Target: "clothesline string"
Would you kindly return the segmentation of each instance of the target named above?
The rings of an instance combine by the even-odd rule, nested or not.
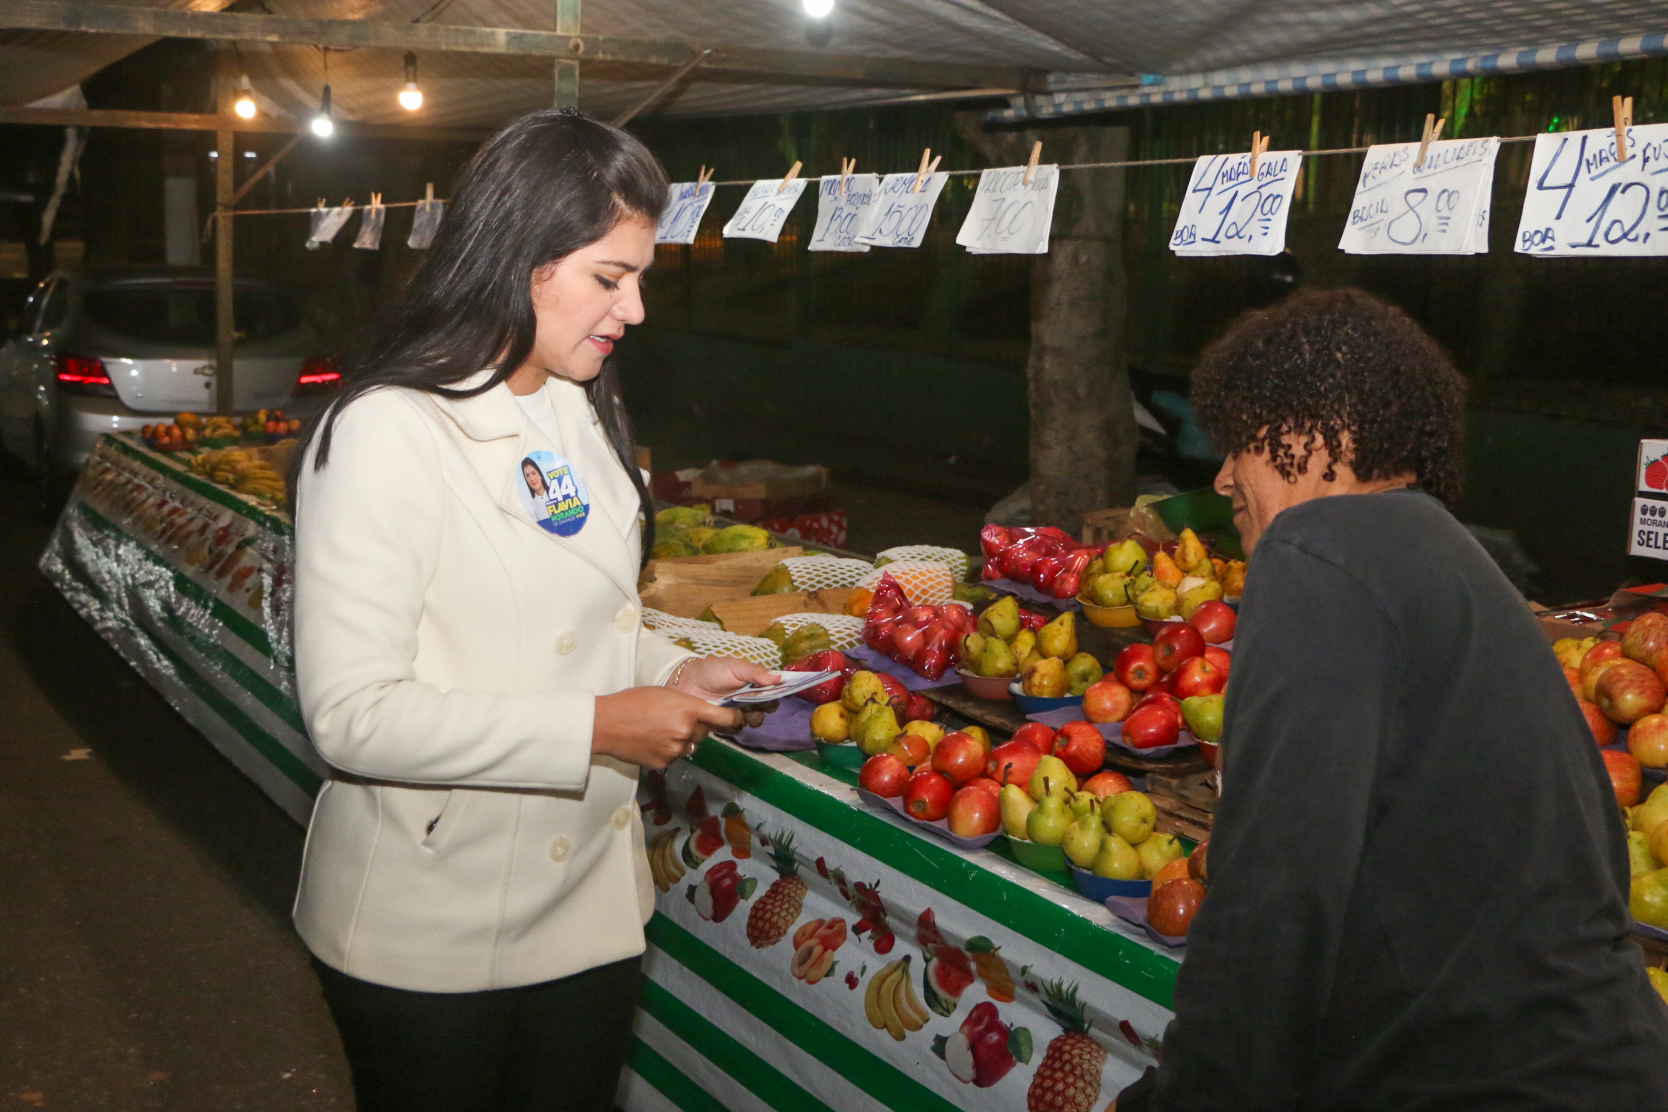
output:
[[[1199,158],[1213,156],[1193,156],[1161,159],[1115,161],[1061,165],[1057,167],[1060,171],[1118,168],[1135,168],[1195,164]],[[267,209],[238,209],[231,211],[233,216],[308,213],[326,210],[310,207]],[[1351,147],[1301,152],[1301,157],[1305,158],[1368,153],[1372,146]],[[715,187],[752,186],[758,179],[743,179],[707,183]],[[1498,138],[1502,144],[1534,141],[1539,134]],[[983,169],[939,171],[947,176],[962,176],[983,174]],[[382,208],[411,207],[424,203],[423,201],[383,203]]]

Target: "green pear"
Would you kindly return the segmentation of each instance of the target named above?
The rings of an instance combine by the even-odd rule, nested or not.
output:
[[[1099,798],[1092,793],[1082,790],[1077,790],[1069,799],[1068,806],[1075,816],[1081,817],[1094,812],[1097,818],[1100,802]]]
[[[1028,790],[1031,797],[1039,802],[1047,795],[1058,795],[1063,801],[1070,798],[1078,791],[1078,784],[1074,775],[1060,758],[1049,755],[1042,756],[1028,783]]]
[[[1038,802],[1037,807],[1027,816],[1027,838],[1032,842],[1043,845],[1060,845],[1072,823],[1072,817],[1063,797],[1057,794],[1048,794]]]
[[[1104,829],[1096,815],[1085,815],[1070,824],[1062,842],[1062,847],[1067,857],[1080,868],[1089,869],[1100,852],[1101,844],[1105,837]]]
[[[1659,866],[1650,850],[1649,837],[1638,831],[1629,831],[1627,835],[1630,874],[1655,871]]]
[[[1094,557],[1081,573],[1081,581],[1086,584],[1090,582],[1096,577],[1106,573],[1104,554]]]
[[[1655,788],[1644,802],[1634,808],[1630,820],[1631,829],[1650,835],[1658,824],[1668,819],[1668,783]]]
[[[1066,661],[1065,668],[1067,676],[1069,693],[1074,696],[1082,696],[1089,686],[1103,678],[1104,670],[1097,658],[1086,652],[1078,652]]]
[[[1129,576],[1118,572],[1113,572],[1098,576],[1090,584],[1088,594],[1095,604],[1106,607],[1129,605],[1128,589],[1132,581]]]
[[[852,675],[842,690],[841,701],[848,711],[855,715],[867,705],[879,703],[889,703],[890,696],[878,675],[871,671],[861,670]]]
[[[974,632],[963,636],[960,646],[960,658],[967,670],[976,672],[979,659],[982,655],[987,638],[982,633]]]
[[[1148,562],[1145,550],[1134,538],[1130,537],[1106,550],[1102,557],[1103,565],[1108,572],[1116,572],[1131,576],[1137,575],[1146,568]]]
[[[1026,695],[1048,698],[1064,697],[1069,689],[1069,683],[1063,659],[1052,656],[1036,657],[1033,662],[1021,667],[1022,689]]]
[[[1113,796],[1110,808],[1103,803],[1102,816],[1109,832],[1119,836],[1132,846],[1138,846],[1151,836],[1156,818],[1156,809],[1149,798],[1141,792],[1131,790]]]
[[[1166,620],[1177,615],[1178,597],[1174,589],[1164,584],[1155,581],[1153,585],[1140,593],[1134,600],[1137,614],[1141,617],[1153,620]]]
[[[1011,641],[1020,629],[1020,623],[1018,602],[1014,596],[1005,596],[985,609],[979,618],[978,630],[986,636],[996,636],[1005,641]]]
[[[1029,629],[1023,629],[1008,643],[1017,660],[1023,660],[1036,650],[1036,632]]]
[[[1214,580],[1204,580],[1181,592],[1178,597],[1179,614],[1184,618],[1190,618],[1196,609],[1206,601],[1219,600],[1224,596],[1221,584]]]
[[[1150,879],[1161,869],[1171,861],[1184,855],[1183,847],[1174,835],[1166,833],[1154,833],[1136,847],[1142,866],[1144,878]]]
[[[1064,660],[1073,656],[1079,651],[1075,628],[1076,616],[1075,611],[1067,611],[1045,625],[1038,634],[1038,647],[1045,656]]]
[[[864,756],[873,756],[887,751],[901,732],[895,713],[889,703],[873,703],[865,706],[858,714],[851,727],[851,736]]]
[[[981,676],[992,677],[1005,677],[1017,675],[1020,664],[1007,643],[998,637],[992,636],[985,639],[982,653],[978,660],[977,671]]]
[[[1189,730],[1196,739],[1208,742],[1218,742],[1222,733],[1225,694],[1218,693],[1209,695],[1191,696],[1181,700],[1181,709]]]
[[[1022,839],[1027,838],[1027,821],[1029,814],[1038,805],[1024,789],[1014,784],[1008,784],[1003,787],[999,794],[999,801],[1003,827],[1008,836]]]
[[[1668,929],[1668,867],[1633,875],[1630,894],[1630,910],[1635,920],[1660,929]]]
[[[1142,864],[1137,851],[1122,837],[1115,834],[1107,834],[1103,839],[1098,853],[1092,865],[1092,870],[1096,876],[1108,879],[1127,880],[1136,880],[1142,877]]]

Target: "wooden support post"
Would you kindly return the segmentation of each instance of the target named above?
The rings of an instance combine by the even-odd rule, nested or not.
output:
[[[216,343],[215,380],[216,412],[227,415],[233,413],[235,324],[233,309],[233,236],[234,172],[236,161],[235,132],[224,129],[217,132],[215,278],[216,302]],[[231,51],[223,47],[220,51],[217,94],[222,117],[228,117],[232,94]]]
[[[554,108],[579,107],[579,58],[557,58],[554,64]],[[581,0],[556,0],[556,34],[574,36],[577,43],[580,32]]]

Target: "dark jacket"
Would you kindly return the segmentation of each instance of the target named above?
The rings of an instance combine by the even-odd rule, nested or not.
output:
[[[1628,940],[1626,831],[1602,761],[1560,669],[1528,608],[1472,537],[1430,496],[1405,491],[1314,500],[1280,513],[1257,547],[1247,580],[1226,709],[1224,786],[1210,848],[1211,889],[1192,928],[1150,1106],[1159,1112],[1583,1110],[1617,1112],[1668,1109],[1668,1009],[1647,982],[1639,949]]]

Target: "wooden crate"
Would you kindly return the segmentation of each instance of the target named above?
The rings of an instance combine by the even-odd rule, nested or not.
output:
[[[803,548],[795,545],[765,550],[651,560],[639,580],[639,592],[644,605],[683,617],[697,617],[716,602],[747,597],[765,574],[783,560],[803,555]]]
[[[1214,806],[1217,799],[1215,771],[1208,770],[1180,776],[1149,774],[1147,778],[1147,793],[1158,813],[1155,829],[1187,838],[1196,842],[1208,839],[1212,827]]]

